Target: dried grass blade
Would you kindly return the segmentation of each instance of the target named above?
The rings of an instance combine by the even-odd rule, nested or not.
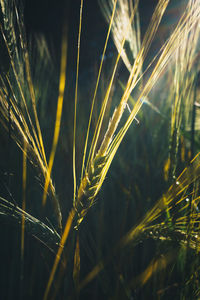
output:
[[[126,37],[124,36],[121,43],[120,48],[118,51],[118,55],[116,59],[111,77],[110,81],[102,104],[101,109],[97,123],[94,134],[90,149],[90,152],[88,158],[86,169],[87,172],[88,170],[90,162],[94,159],[97,144],[100,133],[101,128],[105,112],[107,104],[110,94],[113,83],[115,76],[118,64],[123,50],[124,44],[126,40]],[[138,4],[138,1],[136,1],[130,20],[131,23],[136,13],[136,12]],[[102,145],[102,149],[99,153],[101,152],[103,156],[105,154],[104,151],[105,147],[106,146]],[[113,9],[115,9],[115,6],[113,6]],[[104,136],[104,140],[105,142],[105,138]],[[124,105],[120,106],[123,107],[123,106]],[[110,21],[111,22],[112,18]]]
[[[45,165],[47,166],[46,156],[45,153],[43,140],[41,130],[39,121],[37,113],[36,105],[36,101],[33,83],[32,81],[30,65],[28,50],[26,39],[25,29],[19,19],[19,16],[18,11],[16,6],[15,4],[15,9],[18,27],[19,29],[19,35],[22,47],[22,50],[24,58],[26,73],[26,77],[29,89],[32,105],[34,115],[37,131],[37,132],[39,139],[39,148],[41,152]]]
[[[49,293],[57,268],[60,261],[63,250],[70,231],[75,214],[75,210],[73,208],[70,213],[65,226],[64,231],[62,235],[58,251],[55,259],[54,264],[51,271],[47,285],[44,295],[43,300],[47,300],[48,298]]]
[[[73,142],[73,172],[74,188],[73,201],[75,201],[76,193],[76,126],[77,112],[77,108],[78,86],[79,68],[80,50],[81,32],[82,26],[82,22],[83,4],[83,0],[81,0],[80,9],[79,23],[78,42],[77,60],[76,75],[76,79],[75,94],[75,98],[74,117],[74,123]]]
[[[66,28],[64,28],[63,35],[62,47],[61,52],[61,67],[60,74],[59,93],[57,105],[57,108],[55,125],[53,141],[48,166],[45,180],[43,197],[42,202],[44,206],[45,204],[49,185],[51,177],[51,174],[53,166],[56,151],[60,130],[60,128],[62,113],[63,104],[65,87],[66,81],[66,76],[67,54],[67,41]],[[62,227],[62,216],[60,210],[60,206],[58,200],[56,200],[56,208],[59,220],[59,225],[61,229]]]
[[[100,147],[99,153],[105,153],[109,146],[112,141],[113,136],[117,128],[121,118],[124,111],[129,97],[137,81],[139,75],[142,69],[143,62],[151,43],[166,8],[168,4],[169,0],[160,0],[158,4],[152,17],[152,19],[144,38],[141,48],[136,58],[129,77],[125,90],[119,105],[114,112],[112,117],[107,131],[104,137],[104,139]],[[138,112],[142,105],[143,104],[138,102],[135,106],[133,110],[135,110],[133,120],[136,116],[137,111]]]
[[[95,101],[100,78],[101,74],[106,51],[112,25],[115,12],[115,11],[117,0],[115,0],[112,13],[109,24],[109,26],[104,47],[98,74],[96,84],[94,93],[92,101],[91,109],[89,119],[87,132],[85,142],[83,158],[82,164],[81,179],[82,181],[85,165],[85,160],[87,148],[88,140],[90,129],[93,112],[94,106]],[[95,131],[94,135],[95,137],[97,132],[99,131],[96,129],[101,127],[100,123],[102,122],[98,121]],[[103,104],[102,107],[106,108],[107,103],[107,99]],[[91,147],[95,149],[96,145],[96,144],[94,141],[94,148],[93,146]],[[108,97],[105,98],[108,99]],[[98,137],[98,134],[97,135]]]

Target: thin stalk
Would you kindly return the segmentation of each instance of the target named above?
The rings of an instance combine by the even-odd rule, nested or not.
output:
[[[47,285],[45,291],[44,295],[43,300],[47,300],[48,298],[48,297],[56,271],[61,258],[62,253],[64,249],[64,246],[67,240],[72,224],[75,214],[76,213],[73,207],[69,214],[61,239],[57,253],[53,266],[51,271]]]
[[[17,9],[16,4],[15,7],[15,11],[17,19],[17,22],[20,34],[19,35],[22,47],[21,46],[23,53],[26,73],[28,86],[31,98],[32,105],[35,121],[38,135],[39,139],[39,145],[38,145],[42,155],[42,157],[46,166],[47,166],[46,156],[45,153],[43,140],[41,130],[37,112],[36,105],[36,100],[34,88],[31,75],[31,72],[28,50],[26,39],[26,34],[25,36],[24,27],[20,24],[22,24],[19,20],[18,10]]]
[[[97,123],[93,137],[92,141],[88,158],[86,168],[86,172],[88,172],[90,162],[94,159],[96,148],[100,133],[102,124],[104,117],[105,112],[107,104],[110,94],[113,83],[117,69],[118,64],[123,50],[124,44],[126,40],[126,36],[124,34],[124,36],[119,49],[117,58],[116,59],[109,84],[102,104],[101,109]],[[138,0],[137,0],[134,7],[130,20],[130,22],[132,22],[134,17],[137,10],[138,4]],[[113,7],[114,9],[116,8],[114,7]]]
[[[97,79],[94,93],[92,101],[91,109],[90,114],[88,125],[88,127],[85,142],[84,153],[83,158],[81,176],[81,181],[83,177],[84,168],[85,164],[85,160],[87,148],[88,140],[90,129],[91,122],[93,113],[94,105],[96,97],[97,91],[99,85],[100,75],[101,77],[102,68],[104,60],[105,54],[107,47],[108,41],[110,34],[111,29],[114,17],[117,1],[118,0],[115,0],[113,8],[112,14],[109,25],[108,31],[105,42],[102,56]],[[105,108],[107,103],[107,101],[104,105]]]
[[[195,153],[195,129],[196,113],[196,96],[197,84],[197,80],[195,80],[194,87],[194,94],[192,110],[192,114],[191,131],[191,157],[194,157]]]
[[[76,75],[76,79],[75,94],[75,98],[74,117],[74,124],[73,143],[73,170],[74,188],[73,201],[75,201],[76,195],[76,128],[77,110],[77,105],[78,89],[78,85],[79,69],[80,51],[80,44],[81,36],[82,22],[83,4],[83,0],[81,0],[80,9],[79,26],[78,39],[78,43],[77,50],[78,48],[77,55],[77,60]]]
[[[52,147],[49,160],[46,177],[45,180],[43,197],[42,202],[44,206],[46,202],[47,193],[51,177],[51,174],[53,166],[55,155],[59,137],[61,120],[63,107],[64,94],[66,82],[66,75],[67,55],[67,41],[66,26],[64,26],[63,35],[61,54],[61,65],[60,74],[59,91],[59,95],[58,97],[57,108],[55,126]],[[62,227],[62,217],[59,204],[57,199],[58,206],[59,222],[60,230]]]
[[[21,267],[20,278],[20,298],[23,299],[23,293],[24,275],[24,247],[25,229],[25,213],[24,213],[26,210],[26,190],[27,172],[27,158],[26,151],[27,153],[26,145],[28,144],[24,143],[23,160],[22,182],[22,212],[21,231],[21,262],[20,269]]]

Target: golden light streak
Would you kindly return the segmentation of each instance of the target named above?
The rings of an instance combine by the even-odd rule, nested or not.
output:
[[[57,146],[60,130],[61,119],[62,115],[63,103],[64,95],[66,80],[66,75],[67,55],[67,41],[66,26],[64,26],[63,36],[61,54],[61,65],[60,76],[59,89],[59,93],[57,105],[56,119],[55,124],[54,134],[52,147],[49,160],[46,177],[45,180],[44,191],[43,195],[42,204],[45,205],[46,201],[49,184],[53,165]]]
[[[65,227],[63,234],[61,238],[61,240],[57,254],[55,259],[54,264],[52,268],[45,292],[43,299],[43,300],[47,300],[48,299],[48,295],[54,278],[57,267],[61,258],[61,255],[63,251],[64,247],[65,244],[71,228],[72,222],[74,218],[75,214],[75,210],[73,208],[69,214]]]
[[[95,101],[100,78],[105,54],[107,47],[108,40],[109,38],[112,25],[115,12],[115,11],[117,0],[115,0],[113,8],[112,15],[110,21],[105,43],[102,56],[100,65],[97,79],[94,93],[92,101],[91,109],[90,114],[88,125],[87,133],[86,135],[84,151],[83,158],[81,176],[81,181],[83,177],[84,168],[85,164],[85,160],[87,148],[89,134],[93,111]],[[103,103],[102,107],[106,107],[107,102],[108,98],[106,96],[107,100]],[[98,127],[100,127],[98,122]],[[95,130],[95,133],[96,133],[97,130]],[[98,136],[97,134],[97,138],[98,140]],[[94,134],[95,137],[96,134]],[[94,145],[96,145],[95,143]],[[109,90],[110,92],[110,89]],[[95,146],[94,147],[95,149]]]
[[[75,201],[76,195],[76,156],[76,127],[77,109],[77,104],[78,90],[78,86],[79,68],[80,50],[81,29],[82,27],[82,16],[83,4],[83,0],[81,0],[80,11],[79,27],[78,40],[78,46],[77,59],[76,78],[75,95],[75,99],[74,118],[74,125],[73,144],[73,172],[74,186],[74,190],[73,201]]]

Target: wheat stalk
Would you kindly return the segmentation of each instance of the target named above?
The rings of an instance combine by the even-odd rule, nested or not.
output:
[[[98,138],[98,133],[94,136],[94,141],[91,147],[93,147],[92,154],[89,156],[85,174],[80,184],[76,198],[74,200],[74,208],[78,214],[78,218],[76,228],[81,223],[89,208],[93,205],[94,200],[102,185],[108,170],[118,148],[123,138],[142,106],[143,102],[141,101],[142,97],[146,97],[157,81],[167,64],[173,56],[175,51],[181,46],[186,37],[196,25],[199,19],[199,5],[197,1],[192,5],[189,3],[186,11],[174,31],[165,45],[155,66],[149,79],[146,83],[128,119],[123,127],[119,131],[117,135],[113,138],[119,124],[129,98],[132,91],[136,85],[138,77],[142,69],[143,62],[162,17],[169,1],[167,0],[160,0],[155,10],[150,24],[138,54],[132,67],[128,81],[119,105],[114,111],[113,115],[110,120],[106,133],[97,153],[94,156],[94,151]],[[110,87],[112,83],[112,78],[105,98],[105,104],[103,101],[103,107],[106,107],[107,99],[109,95]],[[104,112],[100,112],[100,121],[97,123],[99,128],[97,132],[100,132],[101,123],[101,119],[103,119]],[[119,63],[117,59],[116,64]]]
[[[139,18],[138,7],[139,2],[140,1],[136,0],[133,8],[133,2],[128,0],[124,0],[122,1],[118,1],[113,24],[112,29],[112,36],[116,47],[119,53],[121,51],[121,57],[127,69],[131,72],[132,66],[135,59],[141,46]],[[107,22],[109,23],[111,18],[112,12],[113,12],[114,0],[110,1],[100,1],[100,6],[104,16]],[[123,42],[123,38],[128,45],[128,48],[124,45],[122,51],[121,49]]]
[[[82,173],[78,192],[76,192],[75,149],[75,137],[74,140],[73,157],[74,163],[74,195],[73,207],[70,213],[62,236],[59,242],[59,246],[57,254],[47,287],[44,298],[47,299],[48,295],[63,249],[71,228],[72,223],[75,218],[75,228],[77,229],[92,205],[98,193],[101,188],[113,159],[128,129],[131,125],[143,104],[142,98],[146,97],[155,84],[176,51],[184,43],[185,39],[196,25],[199,20],[199,3],[194,1],[190,2],[189,8],[186,12],[170,37],[163,46],[156,61],[155,66],[138,98],[136,103],[131,112],[124,125],[120,127],[120,123],[131,94],[141,79],[141,75],[143,63],[169,1],[167,0],[159,0],[148,29],[140,46],[134,54],[134,63],[127,62],[127,56],[123,49],[127,34],[117,39],[117,47],[119,52],[100,112],[96,128],[93,137],[86,166],[84,166],[85,156],[83,160]],[[11,53],[9,44],[5,36],[4,38],[10,60],[12,71],[18,91],[18,93],[13,91],[9,76],[4,74],[1,77],[0,102],[0,110],[2,117],[0,121],[7,130],[9,121],[12,129],[12,136],[16,142],[29,159],[36,167],[42,175],[45,186],[44,198],[48,188],[54,200],[59,222],[61,223],[61,217],[59,205],[51,178],[51,171],[55,153],[54,149],[52,155],[53,159],[47,164],[39,125],[37,115],[34,91],[30,74],[30,69],[27,51],[22,51],[25,62],[27,85],[32,103],[36,126],[35,128],[31,119],[23,89],[22,79],[23,71],[18,77],[17,72],[19,69]],[[166,224],[159,227],[147,228],[151,222],[154,222],[164,212],[168,209],[173,210],[173,199],[181,194],[180,199],[176,204],[183,203],[184,197],[182,194],[187,188],[199,175],[199,166],[193,165],[189,170],[195,178],[191,177],[189,173],[183,172],[173,187],[162,198],[145,217],[143,221],[137,226],[131,229],[129,233],[120,241],[120,249],[136,240],[146,231],[146,235],[157,237],[158,231],[160,237],[167,239]],[[120,57],[124,60],[130,73],[123,95],[118,105],[114,110],[103,139],[98,149],[100,132],[102,131],[102,123],[104,118],[107,105]],[[58,116],[57,121],[60,129],[60,124],[64,92],[66,59],[62,66],[59,108],[57,111]],[[177,221],[176,233],[180,234],[181,226],[187,224],[187,220],[180,217]],[[77,68],[77,76],[75,102],[77,105],[78,78],[79,66],[79,49],[78,49]],[[193,214],[191,218],[196,226],[199,223],[197,214]],[[55,149],[57,144],[59,131],[55,131],[54,147]],[[18,104],[18,100],[19,94],[22,100],[24,112],[20,108]],[[128,14],[127,27],[130,31],[131,18]],[[74,133],[74,137],[76,132],[76,110],[75,108]],[[91,118],[90,118],[87,135],[86,141],[89,135]],[[121,10],[123,13],[123,6],[125,2],[121,0]],[[81,31],[79,28],[79,39],[78,48],[80,46],[80,37]],[[198,199],[194,199],[191,202],[194,206]],[[19,31],[23,37],[23,31],[19,25]],[[195,237],[195,230],[192,230],[192,237]],[[12,105],[8,115],[9,103]],[[179,239],[183,241],[184,232]],[[86,156],[87,141],[84,153]],[[5,11],[4,4],[2,4],[2,10]],[[26,121],[25,114],[27,115],[28,121]],[[120,23],[122,19],[118,16]],[[95,91],[94,100],[96,93],[97,85]],[[118,1],[112,2],[112,5]],[[7,210],[8,215],[11,212]],[[21,65],[20,59],[18,64]],[[138,4],[138,0],[134,3]],[[114,11],[111,20],[114,15]]]
[[[51,174],[51,169],[47,164],[43,141],[42,135],[38,118],[36,107],[36,100],[34,88],[31,75],[30,64],[27,45],[24,31],[22,13],[20,10],[20,16],[22,20],[19,20],[19,12],[13,0],[9,0],[5,2],[3,1],[0,2],[3,16],[2,24],[0,24],[1,31],[9,60],[10,67],[9,72],[5,73],[2,72],[0,78],[0,107],[1,117],[0,121],[6,130],[9,130],[9,126],[11,126],[11,136],[23,152],[25,143],[26,154],[30,162],[37,170],[42,185],[45,186],[45,196],[47,192],[52,200],[60,231],[62,227],[62,216],[58,199],[55,192],[55,188],[52,181]],[[31,101],[31,106],[35,121],[36,129],[32,120],[27,98]],[[17,44],[16,40],[15,26],[18,26],[19,32],[19,40]],[[58,126],[56,126],[57,137],[59,131]],[[10,32],[12,32],[12,38],[9,36]],[[22,70],[24,66],[25,72]],[[55,145],[53,145],[55,150]]]
[[[167,0],[160,0],[153,15],[149,28],[144,38],[141,48],[138,53],[131,70],[130,74],[124,93],[118,106],[114,111],[109,123],[103,140],[95,156],[95,151],[107,103],[116,69],[123,46],[125,38],[122,39],[121,49],[117,58],[107,92],[103,102],[102,107],[91,147],[85,174],[80,184],[77,195],[74,200],[74,207],[78,215],[78,218],[76,228],[81,223],[89,208],[94,204],[94,200],[102,185],[111,163],[123,137],[119,142],[118,137],[113,138],[121,119],[131,93],[135,86],[140,73],[142,69],[143,62],[157,29],[169,1]],[[129,125],[130,126],[141,106],[137,110]],[[119,131],[119,135],[123,131],[126,126],[125,126]]]

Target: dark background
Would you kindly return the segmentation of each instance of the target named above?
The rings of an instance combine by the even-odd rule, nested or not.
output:
[[[28,35],[42,33],[45,37],[53,54],[59,57],[61,40],[62,26],[64,22],[67,22],[69,47],[68,48],[70,61],[74,55],[77,51],[77,39],[79,19],[80,4],[80,0],[59,0],[61,1],[45,0],[41,1],[37,0],[33,1],[27,0],[25,2],[25,22]],[[82,36],[81,41],[81,54],[83,67],[93,65],[95,61],[99,60],[99,58],[102,52],[108,27],[103,17],[97,0],[85,0],[83,3]],[[142,0],[139,5],[142,33],[144,32],[148,24],[154,8],[158,1],[156,0]],[[110,51],[113,51],[113,45],[110,41],[109,47]]]
[[[78,23],[79,17],[80,0],[63,0],[57,1],[49,0],[51,1],[45,0],[41,1],[37,0],[25,0],[25,20],[28,31],[43,32],[48,35],[52,36],[56,39],[59,35],[59,30],[62,23],[64,19],[68,21],[70,27],[74,29],[74,25]],[[101,13],[98,2],[97,0],[85,0],[83,3],[83,23],[87,18],[87,22],[84,23],[87,27],[83,29],[92,34],[96,35],[99,33],[95,31],[95,26],[103,26],[104,20]],[[141,0],[139,6],[140,10],[144,19],[142,20],[144,24],[148,24],[148,22],[154,8],[158,1],[156,0]]]

